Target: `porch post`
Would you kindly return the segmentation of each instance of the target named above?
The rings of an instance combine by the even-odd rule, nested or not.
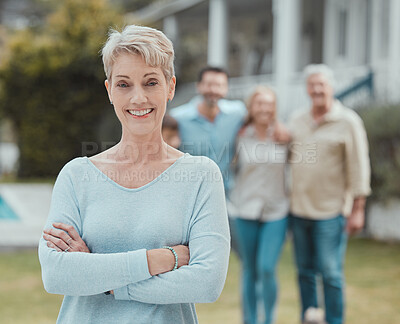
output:
[[[388,63],[388,70],[390,83],[388,87],[389,93],[389,100],[393,102],[398,102],[400,99],[398,88],[400,80],[400,22],[399,18],[400,14],[400,1],[396,0],[391,0],[389,8],[390,8],[389,17],[389,37],[388,52],[389,56]]]
[[[179,32],[179,27],[178,20],[176,16],[177,15],[169,15],[171,16],[166,16],[163,20],[163,30],[166,35],[172,42],[176,53],[179,48],[180,43]],[[181,60],[177,59],[175,61],[175,74],[179,74],[181,66],[180,61]]]
[[[283,116],[287,117],[292,109],[291,104],[295,104],[289,99],[292,97],[290,93],[294,73],[297,71],[297,62],[299,46],[298,46],[300,18],[300,0],[274,0],[273,5],[274,29],[273,42],[274,59],[275,67],[276,89],[280,113]]]
[[[213,65],[227,68],[228,64],[227,60],[228,58],[228,8],[226,0],[209,0],[209,15],[208,38],[208,56],[207,61],[209,65]]]
[[[379,8],[381,0],[372,0],[371,3],[371,21],[372,19],[371,28],[371,33],[370,48],[371,58],[370,56],[371,63],[374,68],[377,63],[378,63],[380,57],[379,53],[380,45],[379,40],[381,25],[380,16],[380,12]]]
[[[163,30],[166,35],[173,43],[176,48],[178,47],[179,35],[179,28],[177,19],[175,15],[170,15],[172,16],[166,16],[163,20]]]
[[[335,49],[334,42],[333,40],[337,39],[337,35],[335,23],[335,15],[336,9],[334,5],[331,0],[326,0],[325,3],[324,12],[323,43],[323,49],[322,53],[323,59],[323,63],[332,66],[334,61],[334,57]]]

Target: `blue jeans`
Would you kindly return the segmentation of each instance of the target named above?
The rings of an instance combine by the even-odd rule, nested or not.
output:
[[[277,297],[276,266],[280,256],[286,233],[288,222],[288,217],[281,220],[268,222],[262,222],[237,218],[235,221],[238,243],[242,264],[242,300],[244,320],[246,324],[257,324],[257,303],[256,284],[258,278],[262,284],[263,301],[265,312],[265,324],[272,324],[274,316],[274,309]]]
[[[325,303],[326,321],[330,324],[342,324],[344,321],[344,281],[343,268],[344,258],[347,242],[347,235],[345,231],[345,226],[346,220],[342,215],[326,220],[310,220],[290,215],[290,221],[293,234],[294,251],[298,274],[298,279],[302,304],[302,320],[305,310],[309,307],[318,307],[316,283],[316,275],[320,274],[322,278]]]

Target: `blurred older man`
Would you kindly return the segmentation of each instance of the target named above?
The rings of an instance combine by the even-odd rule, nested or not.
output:
[[[291,224],[293,233],[294,247],[302,306],[302,317],[308,307],[318,307],[316,283],[316,275],[321,274],[325,301],[326,321],[330,324],[340,324],[344,322],[344,289],[343,266],[348,234],[352,234],[362,229],[364,225],[364,213],[366,196],[370,193],[370,169],[367,138],[363,123],[357,114],[333,98],[333,73],[326,65],[309,65],[305,70],[308,94],[311,100],[311,109],[296,115],[290,122],[292,137],[291,151],[292,185],[291,210]]]

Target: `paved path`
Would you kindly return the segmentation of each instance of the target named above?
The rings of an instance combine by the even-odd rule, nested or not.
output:
[[[53,186],[49,184],[0,184],[0,195],[16,214],[20,218],[17,220],[0,220],[0,249],[17,248],[30,248],[37,247],[42,230],[48,215],[50,205],[52,189]]]

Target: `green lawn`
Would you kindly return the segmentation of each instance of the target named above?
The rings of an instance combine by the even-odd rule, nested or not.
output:
[[[400,323],[400,245],[383,243],[362,239],[352,239],[349,244],[346,263],[347,291],[347,324],[395,324]],[[10,253],[0,253],[0,323],[38,323],[42,324],[55,322],[62,297],[48,294],[43,290],[40,275],[40,268],[35,250]],[[227,281],[223,292],[219,300],[213,304],[201,304],[197,305],[199,320],[201,324],[241,324],[241,318],[239,288],[239,277],[240,271],[237,259],[232,255]],[[279,276],[281,285],[277,324],[298,324],[299,305],[290,245],[286,244],[279,269]]]

